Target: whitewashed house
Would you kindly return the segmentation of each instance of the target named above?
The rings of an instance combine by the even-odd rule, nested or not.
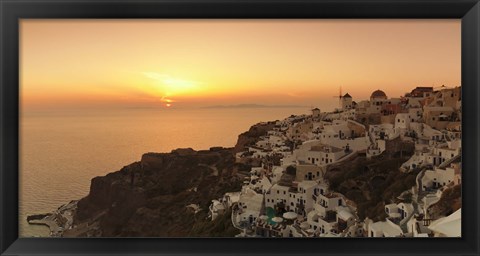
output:
[[[367,231],[368,237],[399,237],[403,235],[403,231],[402,230],[399,226],[388,219],[386,221],[382,221],[371,223],[368,224],[368,228]]]
[[[239,212],[236,218],[237,223],[244,222],[251,224],[257,219],[260,214],[263,204],[264,196],[261,194],[255,192],[254,190],[247,187],[243,187],[238,203]]]
[[[424,190],[431,189],[437,189],[439,188],[447,185],[454,182],[455,178],[455,172],[454,168],[450,167],[444,168],[434,167],[434,169],[425,171],[425,172],[421,180],[422,189]]]
[[[274,209],[278,206],[286,206],[289,199],[289,187],[280,185],[275,183],[265,195],[265,205],[266,207],[270,207]]]

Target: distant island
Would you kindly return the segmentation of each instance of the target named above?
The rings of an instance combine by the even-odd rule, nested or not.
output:
[[[272,105],[252,104],[237,104],[235,105],[217,105],[202,107],[202,108],[206,109],[225,108],[229,109],[234,108],[305,108],[308,106],[296,105]]]

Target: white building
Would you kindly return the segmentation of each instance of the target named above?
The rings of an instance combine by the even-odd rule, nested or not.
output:
[[[306,159],[298,159],[309,163],[314,164],[318,166],[322,166],[326,165],[331,164],[337,161],[346,154],[345,150],[340,148],[335,147],[331,146],[319,145],[317,146],[312,146],[306,153]]]
[[[437,189],[441,187],[445,186],[455,181],[455,172],[454,168],[449,167],[445,168],[434,167],[434,170],[428,170],[426,171],[421,179],[421,183],[422,187],[423,190],[432,189]]]
[[[286,206],[289,199],[289,187],[280,185],[275,183],[265,195],[265,206],[268,207],[275,209],[276,206]]]
[[[248,222],[246,223],[252,224],[260,214],[261,208],[262,210],[264,196],[255,192],[254,190],[247,187],[243,187],[238,203],[239,212],[236,218],[237,223],[244,222]]]
[[[369,223],[367,231],[368,237],[399,237],[403,235],[403,232],[401,228],[397,225],[391,221],[387,219],[386,221],[381,221],[373,223]]]
[[[313,209],[313,204],[315,201],[313,195],[318,196],[320,192],[320,187],[318,182],[310,180],[305,180],[298,183],[296,188],[290,189],[289,193],[289,197],[287,203],[286,210],[295,212],[298,214],[304,215]]]
[[[398,219],[402,221],[412,216],[414,212],[414,208],[412,204],[401,202],[403,203],[395,204],[389,204],[385,206],[385,211],[390,219]]]

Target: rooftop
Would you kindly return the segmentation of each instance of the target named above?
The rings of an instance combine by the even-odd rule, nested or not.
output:
[[[318,146],[312,146],[310,150],[311,151],[316,151],[328,153],[334,153],[342,151],[343,149],[332,146],[320,145],[316,145]]]
[[[384,92],[380,90],[378,90],[374,91],[371,95],[370,98],[385,98],[387,97],[385,93],[386,92]]]

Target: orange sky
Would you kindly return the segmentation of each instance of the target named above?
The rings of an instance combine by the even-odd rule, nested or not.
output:
[[[195,106],[248,103],[269,104],[291,104],[334,108],[338,101],[332,97],[338,94],[339,86],[356,100],[366,99],[374,89],[382,89],[391,97],[397,97],[417,86],[460,86],[460,24],[460,20],[22,20],[20,24],[21,44],[20,61],[21,97],[23,108],[106,106],[143,106],[171,104],[175,106]]]

